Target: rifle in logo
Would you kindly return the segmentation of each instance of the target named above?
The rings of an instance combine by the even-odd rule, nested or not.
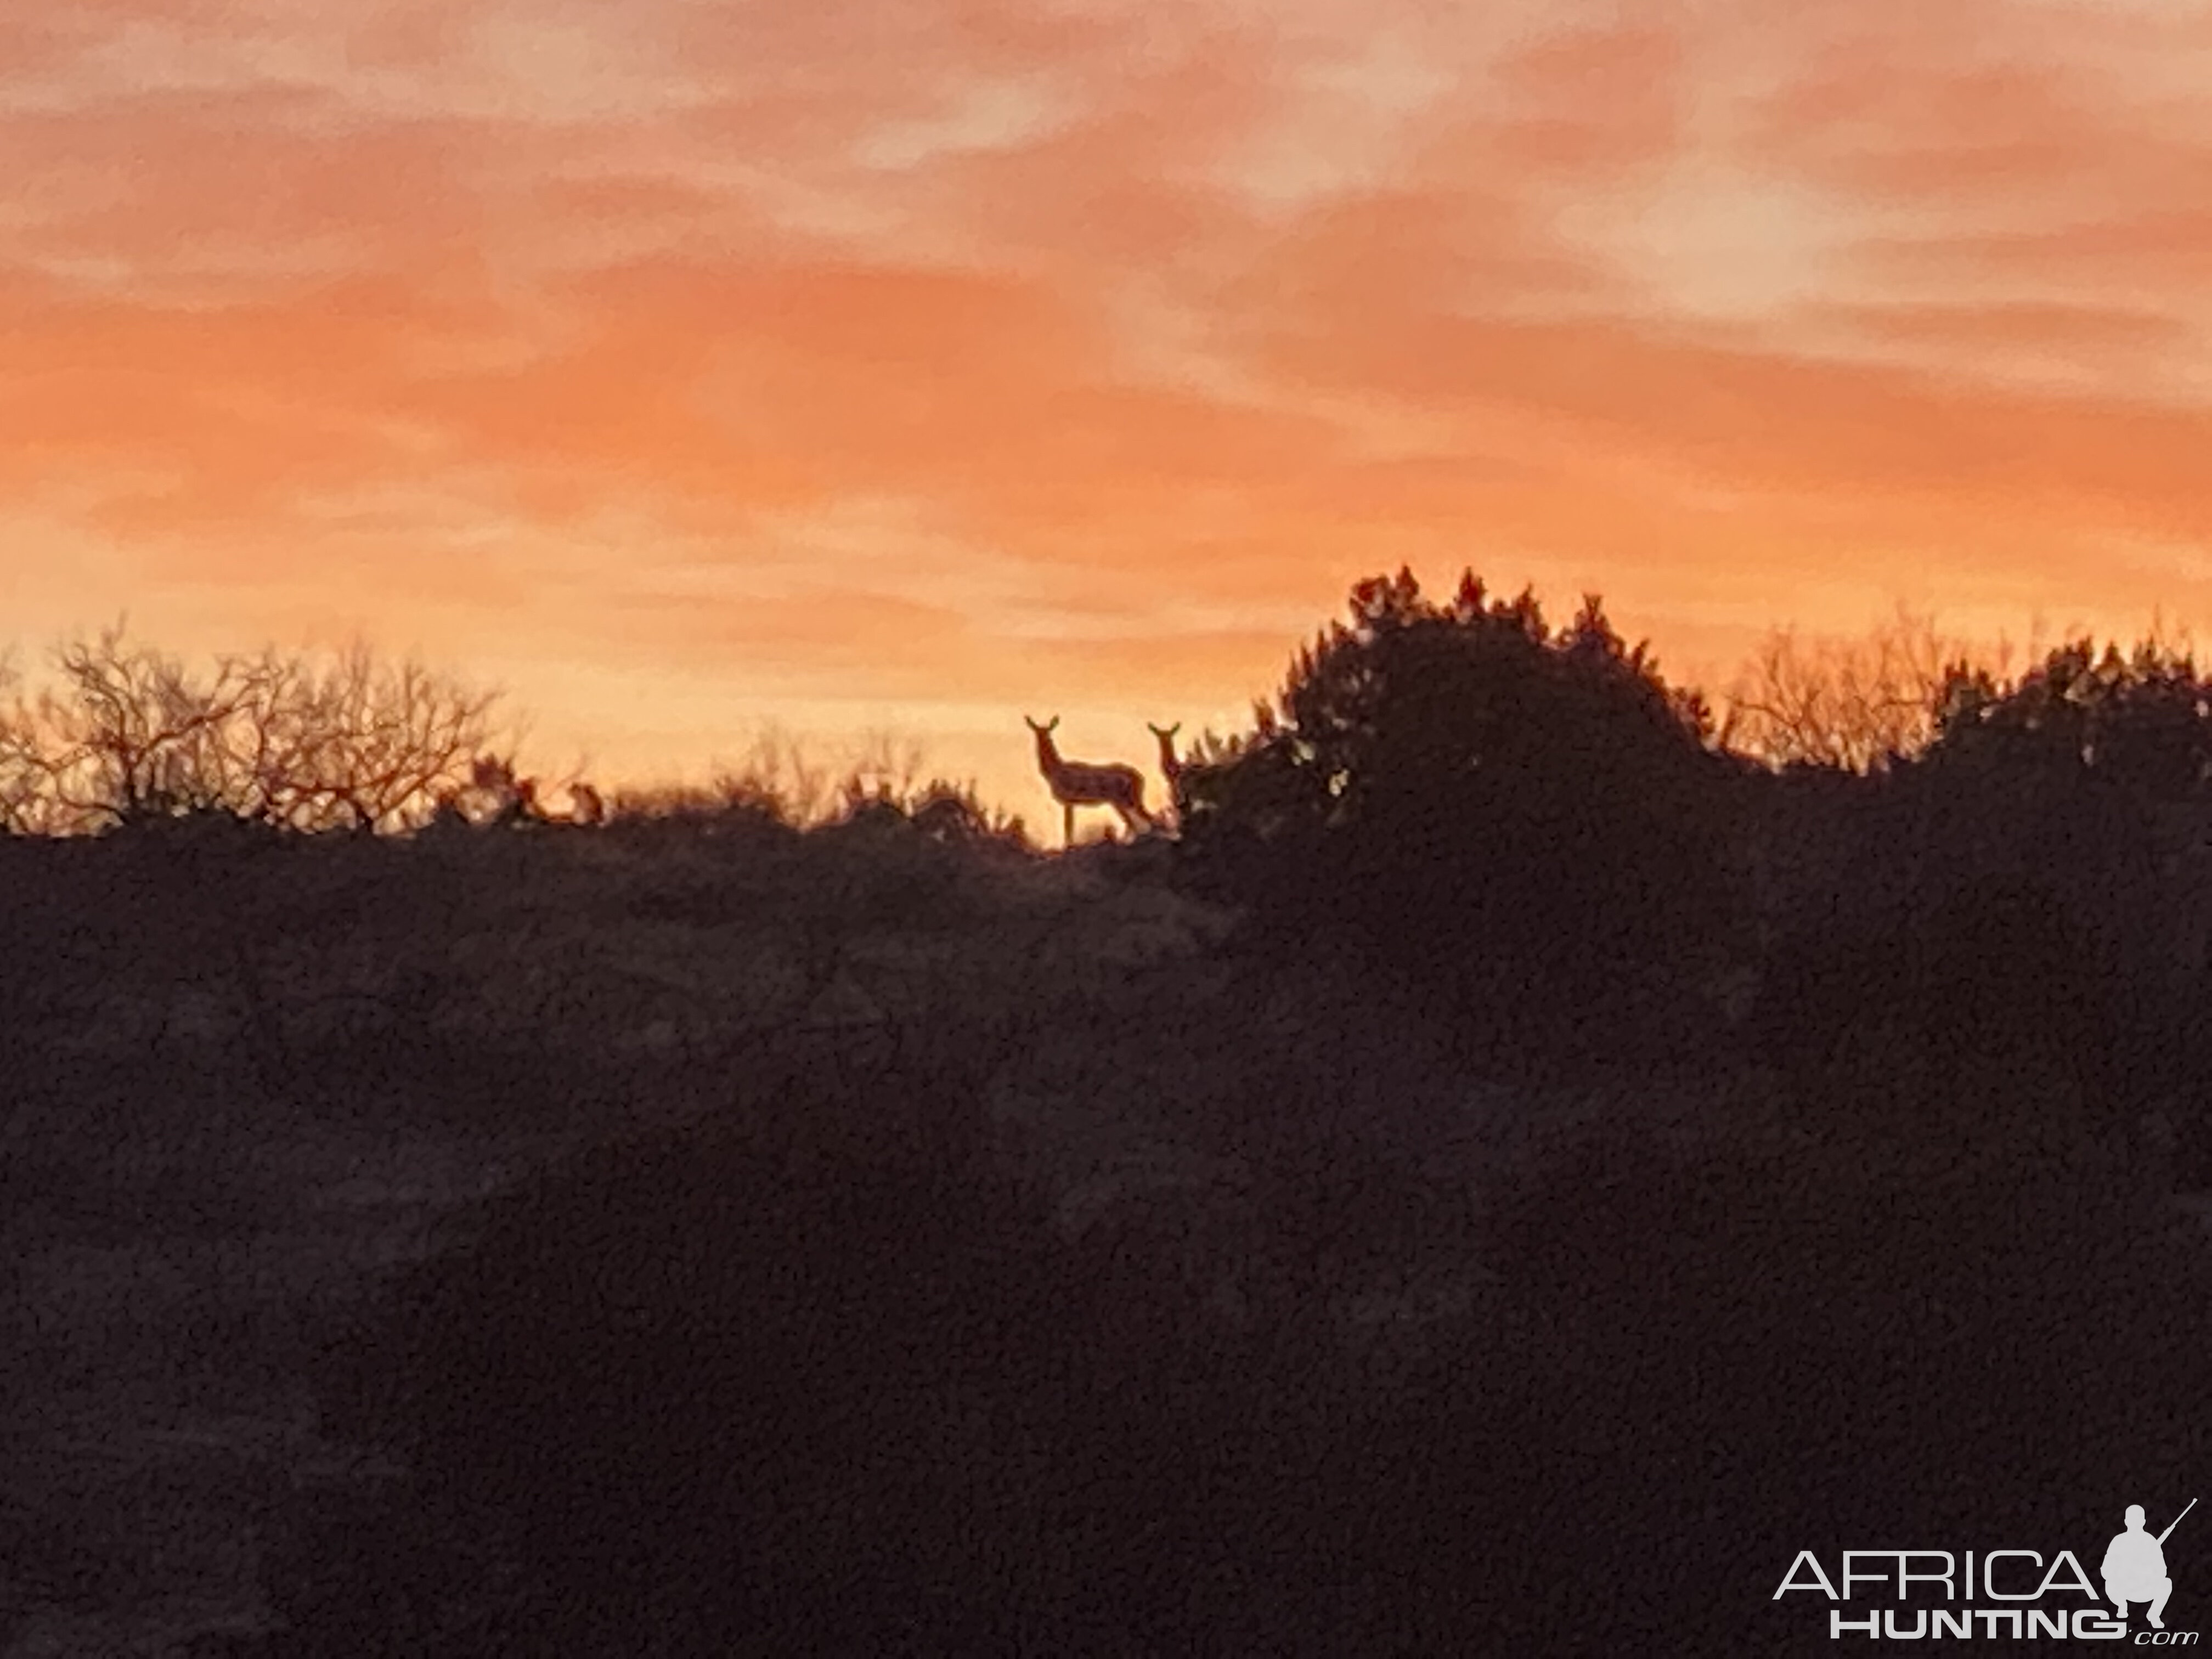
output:
[[[2161,1546],[2166,1539],[2198,1500],[2192,1498],[2181,1513],[2168,1527],[2165,1531],[2159,1534],[2158,1540]]]

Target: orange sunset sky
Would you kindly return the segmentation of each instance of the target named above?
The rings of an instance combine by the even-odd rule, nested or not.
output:
[[[602,779],[703,774],[770,720],[831,751],[861,731],[893,728],[1037,823],[1051,820],[1019,717],[1058,712],[1071,755],[1151,760],[1144,721],[1235,722],[1360,576],[1408,562],[1436,589],[1471,563],[1499,587],[1532,581],[1562,620],[1587,587],[1677,676],[1717,687],[1772,623],[1860,634],[1902,598],[1964,635],[2021,634],[2031,612],[2131,638],[2157,609],[2203,635],[2212,508],[2212,9],[2181,0],[1851,0],[1850,4],[1209,0],[1076,5],[977,0],[300,4],[82,0],[0,11],[0,594],[20,660],[126,609],[138,635],[187,653],[363,637],[504,684],[547,770],[585,755]]]

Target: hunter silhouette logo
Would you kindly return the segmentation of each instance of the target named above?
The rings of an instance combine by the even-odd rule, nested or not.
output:
[[[1778,1601],[1791,1591],[1817,1591],[1834,1603],[1886,1592],[1899,1607],[1866,1607],[1863,1617],[1850,1617],[1841,1606],[1829,1609],[1830,1639],[1850,1634],[1909,1640],[1932,1637],[2128,1640],[2130,1604],[2148,1604],[2148,1626],[2132,1636],[2135,1645],[2194,1645],[2198,1632],[2166,1631],[2163,1613],[2173,1589],[2163,1545],[2198,1500],[2192,1498],[2160,1533],[2148,1533],[2142,1504],[2125,1507],[2124,1529],[2112,1537],[2100,1562],[2101,1594],[2073,1551],[2063,1549],[2049,1558],[2027,1548],[1954,1552],[1936,1548],[1842,1551],[1840,1575],[1832,1581],[1813,1550],[1801,1550],[1774,1595]],[[2026,1606],[2051,1597],[2077,1597],[2089,1605]],[[1975,1607],[1977,1601],[2010,1605]]]
[[[2124,1514],[2126,1529],[2113,1537],[2105,1554],[2101,1572],[2106,1592],[2122,1621],[2127,1618],[2130,1601],[2150,1601],[2148,1621],[2153,1629],[2164,1629],[2162,1613],[2173,1587],[2165,1568],[2163,1542],[2197,1500],[2194,1498],[2166,1529],[2154,1538],[2144,1531],[2145,1512],[2142,1504],[2130,1504]]]

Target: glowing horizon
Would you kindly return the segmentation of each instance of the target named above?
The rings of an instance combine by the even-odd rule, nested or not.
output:
[[[2114,638],[2202,618],[2212,534],[2212,304],[2202,279],[2212,240],[2212,17],[2156,0],[1862,6],[1833,18],[1690,0],[1631,25],[1588,0],[1443,15],[1392,0],[1018,6],[996,0],[819,10],[650,0],[614,14],[544,0],[411,1],[357,21],[262,4],[104,0],[0,26],[0,130],[16,185],[0,217],[6,635],[28,647],[128,611],[141,637],[185,653],[350,636],[503,683],[548,766],[585,757],[611,781],[704,772],[775,724],[826,753],[887,729],[1036,823],[1045,811],[1019,717],[1059,712],[1070,754],[1152,764],[1146,721],[1234,724],[1360,578],[1410,563],[1433,591],[1468,567],[1565,617],[1588,590],[1680,680],[1716,692],[1771,624],[1856,635],[1903,600],[1976,639],[2045,614]]]

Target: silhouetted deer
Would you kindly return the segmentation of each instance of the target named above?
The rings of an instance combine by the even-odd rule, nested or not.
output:
[[[1059,723],[1058,715],[1042,726],[1024,715],[1025,722],[1036,737],[1040,769],[1054,798],[1064,809],[1063,846],[1072,845],[1075,811],[1079,805],[1092,805],[1113,806],[1133,835],[1139,823],[1149,828],[1156,822],[1143,803],[1144,778],[1135,768],[1121,763],[1094,764],[1066,761],[1059,753],[1050,734]]]
[[[1158,741],[1160,758],[1159,768],[1165,782],[1170,803],[1179,823],[1185,807],[1182,781],[1187,765],[1176,751],[1175,738],[1180,729],[1180,722],[1164,727],[1147,722],[1148,728]]]
[[[1148,728],[1158,741],[1160,755],[1160,769],[1171,793],[1177,788],[1184,769],[1183,763],[1176,752],[1174,739],[1180,728],[1179,721],[1164,728],[1147,722]]]

